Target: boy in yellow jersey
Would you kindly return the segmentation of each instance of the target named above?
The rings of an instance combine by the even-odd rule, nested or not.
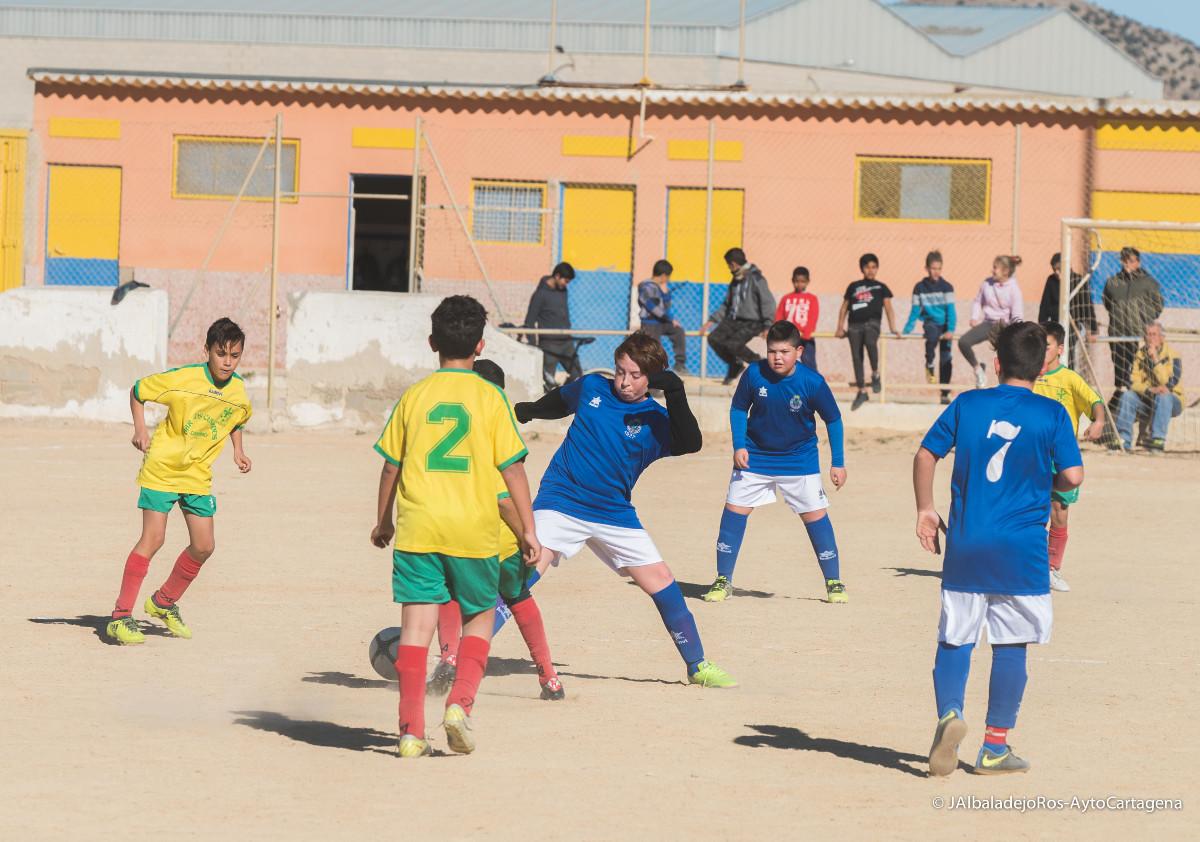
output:
[[[243,474],[252,469],[242,447],[242,429],[253,413],[242,380],[235,372],[244,350],[245,334],[231,319],[221,318],[209,328],[205,344],[206,362],[174,369],[138,380],[130,391],[130,406],[135,428],[132,444],[145,455],[136,481],[141,488],[138,504],[143,516],[142,536],[126,560],[121,587],[106,635],[121,645],[144,643],[145,637],[131,613],[151,558],[163,546],[168,515],[177,502],[183,513],[191,541],[179,556],[167,581],[144,603],[145,613],[164,622],[170,635],[188,639],[192,633],[181,618],[177,603],[215,548],[213,519],[216,507],[211,493],[212,465],[228,439],[232,440],[234,461]],[[146,427],[144,405],[147,400],[167,406],[168,415],[151,436]]]
[[[523,460],[527,454],[505,393],[473,372],[474,359],[482,352],[486,311],[470,296],[449,296],[433,311],[430,348],[439,355],[441,369],[410,387],[397,404],[375,447],[385,459],[379,482],[376,525],[371,534],[372,544],[383,549],[395,535],[393,558],[393,598],[402,605],[402,630],[396,664],[400,687],[398,748],[401,758],[432,754],[424,729],[425,679],[429,646],[438,620],[438,606],[454,599],[459,603],[464,621],[455,681],[448,698],[443,724],[450,749],[463,754],[475,750],[470,715],[489,652],[500,573],[499,552],[500,521],[494,476],[499,470],[520,520],[520,547],[529,562],[540,556]],[[393,500],[397,511],[396,525],[392,521]]]
[[[1101,398],[1078,373],[1060,363],[1065,335],[1064,327],[1056,322],[1047,321],[1042,324],[1047,333],[1046,371],[1035,383],[1033,391],[1056,401],[1063,405],[1071,419],[1072,425],[1077,435],[1079,417],[1086,415],[1092,422],[1084,432],[1084,438],[1089,441],[1097,441],[1103,433],[1105,418],[1105,406]],[[1051,589],[1062,592],[1070,591],[1070,587],[1062,578],[1060,571],[1067,541],[1068,507],[1078,501],[1079,492],[1077,488],[1067,492],[1051,491],[1051,512],[1048,543]]]

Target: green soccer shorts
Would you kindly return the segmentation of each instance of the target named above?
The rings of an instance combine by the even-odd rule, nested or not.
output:
[[[419,553],[393,549],[393,598],[396,603],[423,603],[444,604],[452,599],[457,601],[464,617],[493,609],[498,595],[500,568],[497,556],[486,558],[464,558],[436,552]]]
[[[138,502],[138,508],[165,513],[169,513],[177,502],[183,512],[202,517],[214,517],[216,510],[215,498],[209,494],[184,494],[173,492],[165,492],[142,487]]]
[[[1052,499],[1064,506],[1069,506],[1077,502],[1079,498],[1079,488],[1077,487],[1068,492],[1060,492],[1052,489],[1051,495]]]
[[[525,562],[522,554],[518,552],[505,559],[500,565],[499,586],[499,594],[506,604],[529,598],[530,594],[527,584],[528,579],[534,568],[529,567]]]

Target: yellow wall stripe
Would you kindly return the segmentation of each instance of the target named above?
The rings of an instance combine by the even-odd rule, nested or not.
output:
[[[1092,217],[1096,219],[1115,220],[1178,222],[1192,223],[1200,220],[1200,195],[1106,191],[1095,191],[1092,196]],[[1095,229],[1093,247],[1106,251],[1115,251],[1126,245],[1131,245],[1145,251],[1185,254],[1200,254],[1200,234],[1189,232],[1152,231],[1117,229]]]
[[[375,128],[371,127],[354,127],[352,134],[352,146],[360,148],[372,148],[410,150],[414,149],[414,141],[415,131],[410,129]]]
[[[613,137],[599,136],[579,136],[567,135],[563,137],[562,152],[563,156],[582,156],[630,158],[636,149],[634,140],[626,136]]]
[[[668,158],[672,160],[708,160],[708,142],[701,140],[669,140],[668,145]],[[715,161],[740,162],[743,157],[743,143],[736,141],[716,141],[713,157]]]
[[[49,121],[49,133],[51,137],[97,139],[120,139],[120,120],[114,119],[74,118],[58,118],[52,117]]]
[[[1200,151],[1200,123],[1188,123],[1157,121],[1108,121],[1100,123],[1096,131],[1096,146],[1100,149],[1147,150],[1158,151]]]

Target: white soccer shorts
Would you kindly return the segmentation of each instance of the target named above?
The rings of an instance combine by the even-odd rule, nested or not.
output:
[[[752,508],[777,502],[776,489],[782,494],[785,502],[796,515],[828,508],[828,499],[823,489],[820,475],[786,476],[767,475],[734,469],[730,481],[726,503],[737,506]]]
[[[560,558],[574,556],[586,545],[613,571],[624,576],[623,568],[649,565],[664,561],[647,532],[640,528],[627,528],[586,521],[554,510],[538,510],[534,512],[536,533],[540,543],[555,553],[552,564],[557,565]]]
[[[1048,643],[1050,639],[1053,623],[1051,594],[1033,595],[1012,595],[969,593],[942,589],[942,612],[939,621],[939,641],[957,646],[979,643],[983,630],[987,629],[987,639],[990,644]]]

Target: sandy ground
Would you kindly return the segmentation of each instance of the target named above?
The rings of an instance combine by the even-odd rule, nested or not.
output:
[[[711,657],[743,682],[737,691],[685,687],[683,669],[648,597],[613,575],[586,550],[535,588],[569,698],[544,703],[518,633],[509,627],[497,638],[476,709],[477,753],[405,763],[394,757],[397,687],[377,678],[366,661],[368,639],[400,617],[389,596],[390,554],[368,545],[379,464],[370,432],[289,433],[246,437],[254,472],[238,477],[227,450],[216,471],[218,549],[180,606],[196,637],[182,642],[149,628],[146,646],[106,646],[101,631],[139,527],[129,426],[0,427],[0,734],[0,838],[333,839],[363,837],[449,839],[777,838],[1049,838],[1062,836],[1192,838],[1200,790],[1194,759],[1200,644],[1193,523],[1200,492],[1200,461],[1190,457],[1086,453],[1088,479],[1073,515],[1065,574],[1074,590],[1057,595],[1053,643],[1031,649],[1029,686],[1013,744],[1034,766],[1022,776],[926,778],[925,765],[935,719],[930,675],[938,614],[939,560],[922,552],[913,535],[910,464],[919,436],[854,431],[848,443],[849,484],[832,501],[850,604],[829,606],[803,528],[781,503],[753,515],[731,602],[709,605],[698,598],[714,574],[713,547],[728,474],[728,440],[711,435],[703,453],[653,466],[635,491],[642,519],[678,575]],[[990,656],[985,647],[976,658],[966,701],[970,732],[960,758],[972,763],[982,737]],[[142,598],[162,581],[187,538],[181,517],[172,515],[166,546],[153,563]],[[949,809],[959,799],[1043,799],[1043,809],[968,808]],[[1087,801],[1129,798],[1182,800],[1181,810],[1091,805]],[[539,477],[558,439],[531,440],[530,477]],[[947,506],[949,465],[939,472],[939,506]],[[440,722],[440,704],[429,701],[428,718]]]

